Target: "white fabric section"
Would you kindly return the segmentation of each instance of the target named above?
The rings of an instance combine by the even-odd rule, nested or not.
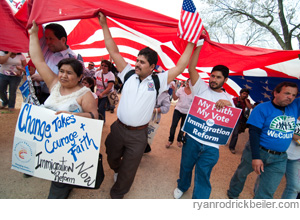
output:
[[[295,77],[300,78],[300,61],[297,57],[297,59],[293,59],[288,61],[283,62],[268,66],[266,67],[280,72],[282,72],[286,74]]]
[[[267,72],[261,69],[257,68],[255,69],[253,69],[245,71],[243,73],[244,76],[250,76],[254,77],[252,76],[261,77],[268,77]]]

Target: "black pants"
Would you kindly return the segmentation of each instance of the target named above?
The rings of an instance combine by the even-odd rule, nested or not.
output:
[[[116,120],[111,126],[111,131],[107,137],[105,143],[106,146],[107,160],[110,167],[116,173],[118,173],[117,181],[114,184],[110,192],[111,198],[116,199],[122,199],[124,196],[130,189],[133,182],[139,165],[146,147],[147,143],[147,134],[148,130],[147,127],[141,130],[129,130],[124,127]]]
[[[243,132],[245,132],[246,127],[246,123],[247,119],[246,118],[242,118],[240,119],[239,119],[236,125],[236,126],[233,131],[232,134],[231,140],[229,145],[229,149],[235,150],[236,144],[238,139],[238,135]]]
[[[238,121],[235,128],[234,129],[232,133],[232,135],[231,140],[229,145],[229,149],[235,150],[236,145],[238,138],[239,133],[239,129],[241,122],[241,120],[238,120]]]
[[[180,113],[179,111],[175,109],[173,115],[172,122],[170,130],[169,142],[172,142],[173,144],[176,128],[180,119],[181,119],[180,127],[179,132],[177,137],[177,141],[180,142],[182,142],[183,135],[184,133],[181,129],[183,125],[187,114]]]

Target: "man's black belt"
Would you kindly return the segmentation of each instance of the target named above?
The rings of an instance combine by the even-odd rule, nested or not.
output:
[[[264,148],[266,147],[260,146],[261,149],[268,152],[268,153],[276,155],[280,155],[284,153],[286,152],[280,152],[268,149]]]

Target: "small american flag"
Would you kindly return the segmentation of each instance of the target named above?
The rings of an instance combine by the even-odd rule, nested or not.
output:
[[[179,21],[177,34],[179,38],[180,38],[189,42],[196,43],[197,43],[204,27],[203,28],[202,20],[193,1],[191,0],[184,0],[181,12],[181,17]]]

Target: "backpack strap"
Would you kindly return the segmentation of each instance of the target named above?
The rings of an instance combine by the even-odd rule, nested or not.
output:
[[[153,79],[156,91],[156,98],[158,97],[160,86],[160,82],[158,76],[156,74],[152,74],[152,79]],[[135,72],[135,70],[132,70],[127,73],[126,74],[124,77],[124,81],[120,89],[120,94],[122,90],[125,83]]]
[[[121,93],[124,85],[127,80],[135,73],[135,70],[130,70],[129,73],[128,71],[124,77],[124,82],[123,82],[121,87],[120,88],[119,92]]]
[[[153,79],[156,91],[156,99],[157,99],[159,92],[160,86],[160,82],[157,75],[156,74],[152,74],[152,79]]]
[[[83,63],[83,59],[81,55],[81,54],[77,54],[77,60],[82,61]]]
[[[131,70],[127,73],[125,74],[127,75],[125,75],[123,84],[125,84],[125,83],[135,72],[135,70]]]
[[[74,58],[82,62],[83,62],[83,59],[81,55],[79,54],[78,53],[76,57],[72,54],[68,53],[69,58]]]

